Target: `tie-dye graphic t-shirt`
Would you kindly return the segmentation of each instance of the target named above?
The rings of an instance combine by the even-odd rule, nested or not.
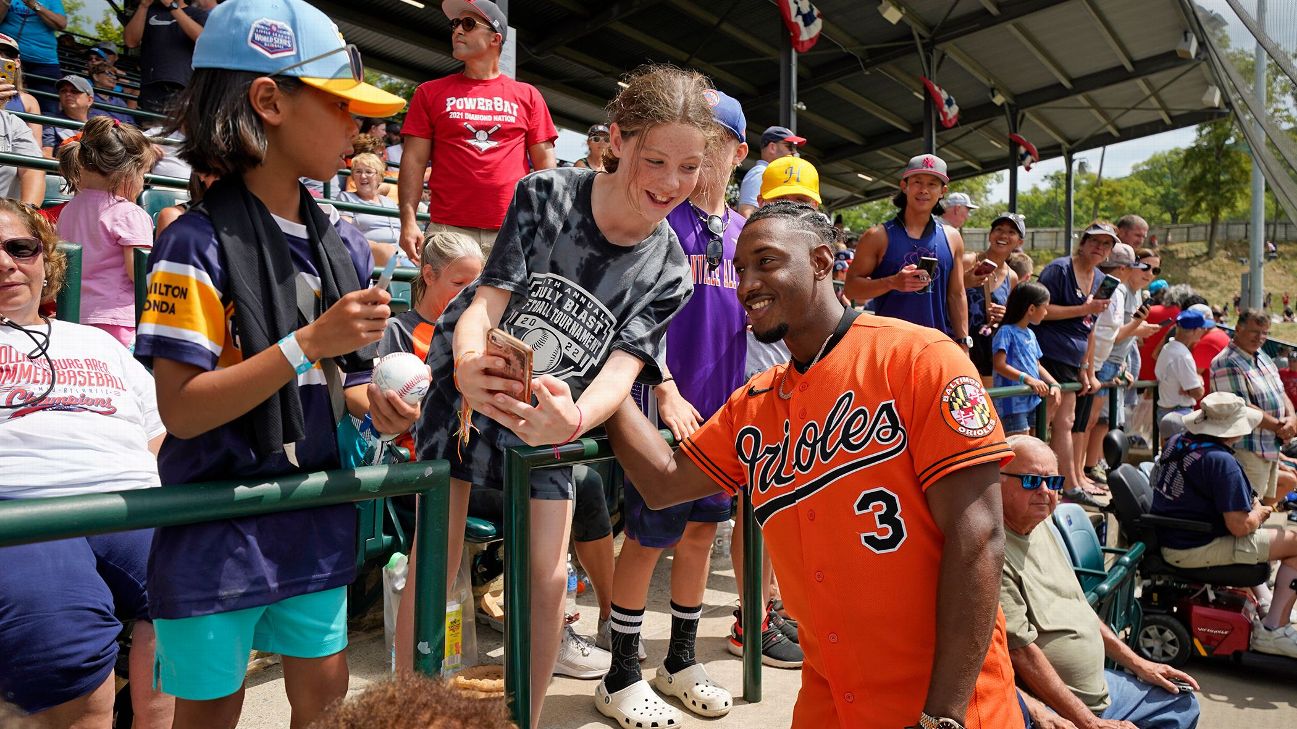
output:
[[[450,459],[452,476],[480,484],[499,484],[502,459],[497,443],[507,430],[477,413],[472,422],[479,430],[465,448],[457,449],[453,435],[458,426],[459,394],[454,385],[452,342],[456,325],[481,285],[502,289],[512,294],[499,326],[533,347],[533,376],[551,375],[567,382],[576,400],[615,350],[622,350],[645,362],[640,381],[656,385],[662,378],[658,365],[668,321],[683,307],[693,290],[688,261],[668,223],[663,222],[646,238],[633,246],[618,246],[607,240],[596,226],[591,206],[591,193],[596,174],[588,169],[564,168],[533,173],[519,181],[511,206],[480,279],[451,302],[437,324],[427,359],[434,376],[415,434],[420,459]]]

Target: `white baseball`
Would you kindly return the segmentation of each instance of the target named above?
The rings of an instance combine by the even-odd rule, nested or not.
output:
[[[393,352],[381,358],[373,373],[373,381],[381,391],[394,391],[405,403],[414,405],[420,402],[430,387],[431,381],[426,364],[414,354],[403,352]]]

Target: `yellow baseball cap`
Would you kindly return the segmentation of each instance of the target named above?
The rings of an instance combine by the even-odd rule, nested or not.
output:
[[[819,188],[819,176],[815,167],[800,157],[786,156],[772,161],[763,172],[760,196],[763,200],[768,201],[791,195],[803,195],[815,200],[817,204],[822,204]]]

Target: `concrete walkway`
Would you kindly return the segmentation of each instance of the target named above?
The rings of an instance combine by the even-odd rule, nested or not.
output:
[[[763,701],[752,705],[742,698],[741,662],[725,649],[736,596],[732,569],[726,560],[724,564],[714,563],[699,631],[698,654],[713,678],[733,691],[737,704],[727,717],[716,719],[689,718],[686,725],[719,729],[734,727],[789,727],[800,681],[797,671],[763,668]],[[1266,729],[1297,729],[1297,660],[1291,673],[1284,676],[1226,662],[1194,661],[1187,668],[1201,683],[1202,720],[1199,725],[1204,729],[1236,729],[1253,726]],[[595,682],[556,678],[549,688],[542,726],[563,729],[590,729],[616,726],[597,712],[592,700]],[[289,713],[278,664],[272,666],[250,678],[240,729],[268,729],[288,726]],[[669,614],[664,609],[668,601],[670,554],[660,562],[654,578],[644,632],[649,659],[644,665],[645,676],[650,676],[664,656],[670,629]],[[386,675],[387,659],[380,628],[353,635],[350,651],[351,691],[355,692]],[[477,625],[478,640],[485,662],[502,662],[501,635],[483,625]],[[594,635],[597,608],[589,591],[579,599],[582,618],[576,629],[584,635]]]

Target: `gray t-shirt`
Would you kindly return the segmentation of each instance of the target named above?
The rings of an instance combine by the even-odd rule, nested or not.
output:
[[[0,111],[0,152],[40,157],[42,153],[29,128],[25,122],[7,111]],[[21,199],[21,187],[15,166],[0,166],[0,196],[13,199]]]
[[[378,347],[377,356],[381,357],[394,352],[406,352],[415,354],[426,359],[432,333],[435,328],[435,324],[426,320],[413,308],[391,317],[388,321]]]
[[[550,375],[566,381],[577,399],[604,365],[613,350],[623,350],[645,363],[638,381],[655,386],[662,378],[658,364],[668,323],[694,291],[688,261],[674,233],[664,220],[646,239],[629,248],[608,242],[595,223],[590,201],[596,173],[584,168],[563,168],[532,173],[520,181],[481,277],[451,302],[438,322],[427,357],[434,379],[415,430],[420,459],[448,458],[453,476],[480,484],[500,481],[500,439],[512,435],[492,421],[475,413],[473,423],[480,430],[460,453],[452,436],[458,426],[459,394],[453,383],[452,341],[458,320],[473,299],[479,285],[502,289],[512,294],[499,326],[534,348],[533,376]]]

